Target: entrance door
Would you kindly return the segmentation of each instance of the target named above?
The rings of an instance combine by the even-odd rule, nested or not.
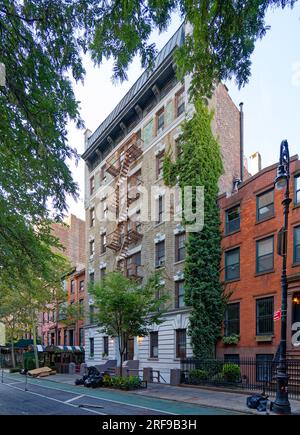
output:
[[[133,360],[134,356],[134,338],[129,338],[131,339],[128,339],[126,350],[125,356],[125,360]]]

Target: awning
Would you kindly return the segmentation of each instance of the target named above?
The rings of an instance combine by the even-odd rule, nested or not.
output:
[[[40,352],[44,352],[46,346],[40,345],[35,346],[37,347],[37,351]]]

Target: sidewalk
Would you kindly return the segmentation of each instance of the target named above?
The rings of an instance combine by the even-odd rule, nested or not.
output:
[[[176,386],[172,386],[164,384],[149,384],[147,390],[137,390],[132,392],[136,394],[165,399],[200,405],[226,409],[237,411],[244,413],[248,413],[260,415],[265,415],[265,412],[260,412],[248,408],[246,404],[246,398],[252,394],[242,394],[234,392],[226,392],[207,389],[196,387]],[[292,412],[294,414],[300,414],[300,401],[290,400]],[[275,399],[273,396],[271,400]]]

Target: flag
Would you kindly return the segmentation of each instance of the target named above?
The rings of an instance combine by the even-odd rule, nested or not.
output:
[[[274,313],[274,316],[273,317],[274,321],[282,319],[281,318],[281,309],[278,309],[280,310],[276,310]]]

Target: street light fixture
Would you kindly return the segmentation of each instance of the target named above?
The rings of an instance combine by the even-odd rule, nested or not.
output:
[[[276,189],[281,190],[285,188],[284,198],[282,202],[283,207],[284,221],[282,229],[280,231],[282,239],[280,244],[281,248],[279,253],[282,257],[282,263],[281,286],[282,291],[281,298],[281,330],[279,354],[279,362],[277,368],[277,372],[276,376],[277,380],[276,397],[273,406],[273,411],[278,414],[291,414],[291,409],[288,397],[288,378],[286,358],[287,317],[287,294],[288,288],[286,268],[287,260],[287,240],[288,222],[289,206],[291,201],[289,189],[290,171],[290,161],[288,143],[286,140],[282,140],[280,148],[280,158],[277,170],[277,176],[275,180],[275,185]]]

